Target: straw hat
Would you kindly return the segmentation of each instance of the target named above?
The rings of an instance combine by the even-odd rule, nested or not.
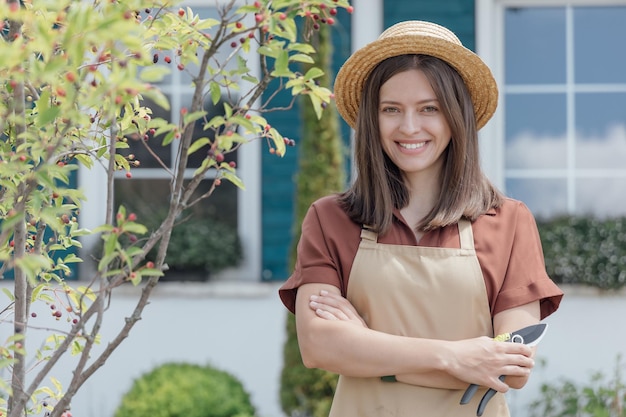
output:
[[[478,129],[484,126],[494,113],[497,105],[498,97],[497,85],[489,68],[475,53],[464,47],[454,33],[443,27],[433,23],[422,21],[407,21],[396,24],[384,31],[377,40],[356,51],[344,64],[337,75],[334,86],[336,104],[340,114],[351,127],[355,127],[363,86],[371,71],[382,61],[391,57],[408,54],[420,54],[429,55],[442,59],[454,68],[460,74],[469,90],[474,107]]]

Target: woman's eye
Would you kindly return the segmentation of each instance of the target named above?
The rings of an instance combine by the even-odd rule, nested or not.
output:
[[[427,106],[423,108],[424,113],[425,112],[434,112],[438,111],[438,108],[434,106]]]
[[[397,108],[393,107],[384,107],[383,109],[382,107],[382,112],[387,113],[395,113],[399,111]]]

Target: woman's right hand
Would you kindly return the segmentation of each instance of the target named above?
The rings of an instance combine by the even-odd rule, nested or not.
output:
[[[501,392],[507,392],[510,386],[498,378],[502,375],[520,377],[528,377],[534,365],[533,350],[524,344],[501,342],[485,336],[476,338],[452,342],[448,345],[449,349],[449,360],[445,368],[449,374],[463,381],[489,387]]]
[[[358,313],[355,308],[346,298],[341,296],[342,295],[332,293],[325,290],[321,290],[318,295],[313,295],[310,297],[309,306],[315,312],[318,317],[328,320],[339,320],[349,322],[359,326],[367,328],[368,327],[366,323]]]

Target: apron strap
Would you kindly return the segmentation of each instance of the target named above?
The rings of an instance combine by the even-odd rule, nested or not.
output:
[[[474,250],[474,244],[473,233],[471,223],[468,219],[461,219],[458,223],[459,234],[460,242],[460,249],[469,249]]]
[[[366,240],[374,242],[377,242],[378,234],[378,233],[373,230],[366,225],[363,225],[361,230],[361,234],[360,236],[362,240]]]

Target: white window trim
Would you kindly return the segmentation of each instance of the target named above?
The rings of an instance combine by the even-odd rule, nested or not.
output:
[[[530,6],[539,7],[586,6],[626,6],[626,0],[476,0],[475,4],[476,26],[476,51],[491,69],[500,89],[500,103],[496,112],[491,120],[480,132],[480,140],[483,168],[486,174],[497,187],[504,190],[505,180],[505,145],[503,99],[504,75],[504,21],[504,8],[512,6],[526,7]],[[575,195],[570,188],[568,207],[573,208],[575,203],[572,199]],[[568,175],[568,187],[574,187],[573,175]],[[572,158],[575,156],[572,149],[568,158]],[[572,123],[574,117],[568,117],[568,123]],[[568,62],[568,67],[573,64]],[[567,147],[573,149],[573,145]]]

